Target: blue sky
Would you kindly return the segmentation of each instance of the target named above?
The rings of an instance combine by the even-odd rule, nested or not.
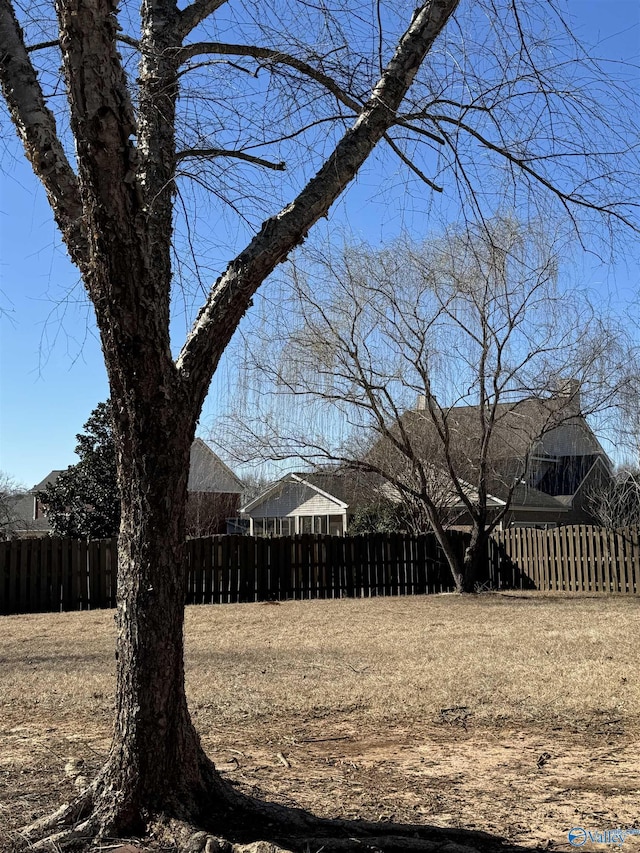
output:
[[[0,178],[0,469],[29,488],[51,471],[74,463],[75,436],[97,403],[108,397],[107,381],[90,307],[85,299],[77,274],[66,257],[43,192],[17,146],[10,144],[5,150]],[[568,4],[580,34],[589,44],[597,44],[598,55],[640,62],[640,4],[635,0],[573,0]],[[369,204],[364,217],[360,206],[368,178],[346,194],[332,215],[336,224],[356,222],[361,235],[375,243],[396,236],[398,229],[384,204]],[[629,291],[639,292],[636,261],[621,259],[616,265],[604,266],[587,259],[578,271],[584,283],[623,299]],[[205,434],[216,412],[211,401],[205,404],[201,431]],[[219,381],[229,383],[228,375]]]

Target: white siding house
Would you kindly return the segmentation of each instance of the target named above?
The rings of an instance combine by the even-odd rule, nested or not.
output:
[[[344,535],[347,528],[349,503],[312,482],[312,475],[290,474],[273,485],[262,494],[241,509],[241,514],[250,521],[249,535],[291,535],[301,533],[323,533],[333,535]]]

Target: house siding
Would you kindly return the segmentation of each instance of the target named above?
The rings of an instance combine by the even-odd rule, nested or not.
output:
[[[344,511],[337,503],[328,499],[321,495],[315,494],[311,494],[308,499],[299,505],[295,513],[297,515],[315,515],[340,514]]]
[[[255,518],[278,517],[309,515],[316,515],[339,514],[342,510],[337,503],[326,498],[303,484],[289,483],[284,484],[280,492],[269,497],[252,510],[248,511],[246,515]]]

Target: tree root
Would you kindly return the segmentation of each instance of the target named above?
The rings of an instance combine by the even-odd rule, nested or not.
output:
[[[391,853],[408,851],[414,853],[478,853],[483,845],[476,846],[460,843],[455,837],[447,839],[447,833],[443,832],[443,838],[438,838],[439,830],[434,831],[435,838],[415,838],[416,826],[409,827],[361,822],[359,826],[347,821],[316,820],[315,831],[321,831],[324,825],[327,830],[334,832],[344,829],[344,835],[300,835],[294,831],[289,841],[281,838],[248,842],[233,842],[227,838],[201,831],[193,831],[193,827],[172,821],[168,825],[152,833],[154,838],[164,845],[171,843],[179,853],[293,853],[298,850],[307,853],[352,853],[359,851],[366,853]],[[428,827],[422,827],[423,832],[429,832]]]
[[[171,820],[168,825],[161,828],[156,828],[152,833],[155,840],[161,841],[163,845],[173,844],[180,853],[292,853],[294,852],[275,843],[262,840],[246,843],[235,843],[226,838],[200,830],[195,830],[192,826]]]
[[[459,830],[446,830],[434,827],[361,821],[321,819],[301,809],[265,802],[240,792],[216,774],[211,764],[210,801],[195,808],[194,804],[176,803],[160,814],[149,815],[142,830],[144,838],[139,841],[140,849],[176,853],[321,853],[352,853],[400,853],[418,851],[425,853],[515,853],[518,849],[493,836]],[[92,785],[77,796],[73,801],[23,830],[16,851],[40,851],[44,853],[86,853],[102,849],[101,842],[108,842],[111,849],[118,840],[127,808],[122,792],[107,784],[102,773]],[[136,841],[129,836],[120,843],[136,845]]]
[[[95,793],[93,785],[79,794],[71,803],[65,804],[53,813],[38,820],[22,830],[21,836],[25,843],[29,845],[29,850],[59,850],[69,846],[68,842],[78,843],[93,838],[95,834],[95,821],[91,818]]]
[[[80,849],[91,843],[95,835],[95,821],[88,820],[72,828],[67,829],[55,832],[30,845],[29,850],[38,851],[57,851]]]

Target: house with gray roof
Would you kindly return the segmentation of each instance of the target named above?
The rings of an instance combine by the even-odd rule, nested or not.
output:
[[[530,397],[497,405],[487,481],[487,507],[489,512],[500,513],[509,504],[500,526],[551,526],[593,522],[589,509],[591,493],[612,479],[612,463],[580,410],[579,388],[571,384],[569,392],[543,397]],[[400,501],[400,492],[390,484],[398,479],[399,467],[408,463],[387,439],[379,439],[359,461],[379,474],[343,468],[317,472],[288,474],[240,510],[249,521],[249,532],[256,535],[290,535],[302,533],[345,534],[356,511],[381,500]],[[448,478],[441,441],[434,434],[433,423],[423,400],[402,416],[402,429],[418,457],[428,461],[432,474],[432,488],[447,513],[449,526],[465,529],[469,524],[465,508]],[[471,406],[450,407],[445,413],[450,442],[449,450],[456,463],[458,479],[468,496],[476,495],[479,451],[478,408]]]
[[[612,480],[612,463],[582,412],[579,383],[571,380],[549,396],[532,396],[498,404],[493,415],[491,442],[486,473],[486,488],[494,503],[509,501],[509,508],[502,522],[502,526],[551,526],[594,522],[589,509],[592,494]],[[477,406],[457,406],[443,411],[441,417],[448,431],[448,451],[460,479],[472,484],[478,482],[480,446],[482,439],[482,424]],[[419,400],[416,409],[403,414],[402,424],[420,457],[431,460],[434,466],[447,469],[442,440],[436,435],[432,418],[423,400]],[[373,450],[380,460],[388,450],[380,442]],[[466,519],[462,516],[456,523],[464,525]]]
[[[12,502],[11,517],[5,532],[9,536],[17,538],[44,536],[50,534],[50,526],[37,493],[46,488],[49,483],[54,483],[62,470],[53,470],[29,491],[20,495],[16,495]]]
[[[188,486],[187,517],[187,533],[191,537],[207,536],[226,533],[229,519],[235,519],[238,515],[244,485],[242,481],[217,455],[202,439],[196,438],[191,446]]]
[[[188,485],[187,526],[189,534],[193,536],[207,536],[226,532],[228,519],[238,515],[244,483],[217,455],[202,439],[196,438],[191,447]],[[13,505],[13,518],[9,528],[9,535],[18,538],[49,535],[51,529],[38,496],[48,483],[53,483],[63,471],[53,470],[26,494],[17,497]]]

